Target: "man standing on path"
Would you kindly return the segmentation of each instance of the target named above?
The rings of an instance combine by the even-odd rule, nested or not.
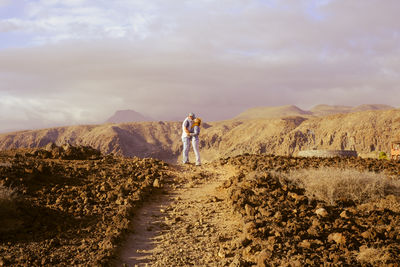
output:
[[[188,155],[189,155],[190,142],[191,138],[190,131],[195,118],[195,114],[193,113],[189,113],[188,117],[183,121],[182,127],[183,133],[182,131],[183,150],[183,156],[182,160],[183,164],[185,164],[189,163],[189,159]]]

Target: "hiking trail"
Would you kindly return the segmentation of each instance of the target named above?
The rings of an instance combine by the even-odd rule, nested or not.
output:
[[[231,207],[227,202],[226,192],[218,187],[226,180],[236,174],[234,169],[215,167],[207,164],[197,168],[193,165],[173,166],[170,177],[158,194],[151,195],[140,209],[135,212],[132,228],[132,232],[122,250],[118,266],[184,266],[188,265],[203,266],[215,266],[228,265],[235,260],[234,256],[226,253],[224,244],[228,245],[239,233],[241,220],[239,215],[233,213]]]

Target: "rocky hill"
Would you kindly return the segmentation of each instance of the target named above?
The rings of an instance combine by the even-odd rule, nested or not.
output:
[[[349,106],[337,105],[325,105],[324,104],[315,106],[309,111],[313,112],[311,113],[317,116],[321,116],[337,114],[342,113],[350,113],[353,107]]]
[[[296,155],[300,150],[315,149],[355,149],[361,156],[380,151],[389,152],[391,139],[400,139],[400,109],[367,111],[318,117],[307,116],[292,116],[281,118],[221,121],[203,125],[200,144],[202,156],[204,161],[247,153],[259,153],[283,155]],[[53,142],[60,145],[67,143],[78,145],[91,146],[105,153],[113,153],[126,156],[153,157],[173,162],[179,159],[181,151],[181,122],[140,122],[135,123],[109,124],[97,125],[64,127],[4,134],[0,135],[0,150],[23,147],[41,147]]]
[[[387,110],[395,108],[389,105],[375,104],[365,104],[353,107],[354,106],[332,105],[321,104],[315,106],[309,110],[304,110],[294,105],[277,106],[267,107],[261,107],[251,108],[241,113],[233,119],[243,120],[244,119],[259,119],[276,118],[280,118],[290,116],[301,116],[305,117],[312,116],[322,116],[338,114],[358,112],[362,111],[377,110]]]
[[[233,119],[249,119],[270,118],[274,118],[290,116],[296,116],[311,115],[311,112],[307,111],[305,111],[294,105],[287,105],[283,106],[261,107],[251,108],[241,113]]]
[[[152,121],[152,119],[143,115],[140,113],[133,110],[119,110],[115,112],[113,116],[106,120],[106,123],[118,123],[133,122],[137,122]]]
[[[312,108],[310,111],[314,116],[321,116],[337,114],[342,113],[348,113],[364,111],[373,110],[387,110],[392,109],[394,108],[388,105],[374,104],[363,104],[365,105],[361,105],[354,107],[350,106],[328,105],[318,105]]]

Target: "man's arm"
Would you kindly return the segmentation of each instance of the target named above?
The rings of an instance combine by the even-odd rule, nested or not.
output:
[[[189,122],[186,118],[183,124],[183,129],[189,136],[190,134],[190,130],[188,129],[189,127]]]

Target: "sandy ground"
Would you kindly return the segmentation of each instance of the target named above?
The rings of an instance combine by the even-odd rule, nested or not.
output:
[[[210,166],[195,167],[190,165],[184,166],[177,166],[171,175],[171,180],[163,188],[160,193],[155,195],[137,211],[132,229],[133,232],[126,245],[122,250],[119,266],[185,266],[189,265],[200,266],[222,266],[231,264],[235,260],[233,256],[225,252],[224,246],[239,234],[240,218],[232,213],[232,209],[227,203],[225,193],[218,187],[236,172],[232,169],[215,169]]]

